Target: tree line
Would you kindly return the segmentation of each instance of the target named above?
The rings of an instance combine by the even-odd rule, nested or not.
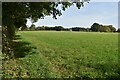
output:
[[[33,23],[30,27],[23,27],[19,29],[22,31],[42,31],[40,30],[45,31],[47,31],[45,30],[50,31],[76,31],[89,32],[119,32],[120,30],[120,29],[116,30],[116,28],[111,25],[103,25],[98,23],[94,23],[90,28],[79,27],[65,28],[62,26],[49,27],[47,26],[40,26],[36,27]]]

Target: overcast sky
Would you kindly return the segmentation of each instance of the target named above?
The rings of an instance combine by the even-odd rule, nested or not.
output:
[[[89,27],[94,23],[96,22],[104,25],[109,25],[109,24],[114,26],[114,27],[118,28],[118,3],[116,2],[89,2],[91,3],[86,3],[85,6],[80,9],[78,9],[74,6],[72,6],[66,10],[67,11],[62,12],[62,16],[58,17],[58,19],[56,20],[51,17],[53,16],[47,16],[43,19],[38,20],[38,22],[34,23],[36,26],[52,26],[50,27],[54,26],[53,27],[58,25],[66,27],[77,27],[75,26],[79,27],[77,26],[82,27]],[[27,25],[29,25],[30,27],[31,23],[30,20],[29,22],[28,20]]]

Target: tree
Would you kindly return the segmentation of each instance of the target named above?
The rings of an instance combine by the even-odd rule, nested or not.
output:
[[[35,30],[43,30],[41,26],[39,26],[35,28],[37,29]]]
[[[100,25],[100,29],[99,27],[100,32],[104,32],[104,26],[102,25]]]
[[[100,25],[98,23],[94,23],[91,27],[91,30],[95,32],[98,32],[100,28]]]
[[[72,31],[80,31],[80,28],[78,27],[72,27]]]
[[[115,28],[111,25],[107,26],[110,28],[111,32],[116,32],[116,28]]]
[[[60,31],[64,28],[61,26],[56,26],[53,28],[57,31]]]
[[[116,32],[116,28],[112,27],[111,30],[112,32]]]
[[[90,30],[92,30],[94,32],[116,32],[116,29],[111,25],[101,25],[97,23],[95,23],[91,26]]]
[[[118,28],[117,32],[120,32],[120,28]]]
[[[24,27],[20,27],[21,31],[24,31],[28,30],[28,27],[26,26]]]
[[[111,30],[108,26],[104,26],[104,32],[111,32]]]
[[[71,2],[3,2],[2,5],[2,20],[3,36],[3,44],[6,44],[11,45],[7,43],[11,43],[12,39],[13,39],[15,34],[15,30],[21,27],[26,27],[26,25],[27,19],[31,19],[31,20],[33,23],[37,21],[38,19],[42,19],[46,16],[49,15],[53,15],[53,18],[56,19],[57,19],[57,16],[61,16],[62,15],[61,10],[57,8],[60,3],[62,7],[62,11],[63,9],[64,11],[73,4],[75,3],[79,10],[82,5],[83,7],[83,3],[85,2],[76,2],[72,1],[74,2],[69,3]],[[3,45],[3,53],[5,53],[5,50],[4,50],[6,46],[7,45]],[[9,49],[8,46],[7,48]]]

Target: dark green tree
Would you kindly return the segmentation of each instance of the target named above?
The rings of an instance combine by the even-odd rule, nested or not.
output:
[[[56,26],[53,28],[57,31],[62,31],[64,28],[61,26]]]
[[[118,28],[117,32],[120,32],[120,28]]]
[[[91,26],[91,30],[95,32],[98,32],[100,29],[100,25],[97,23],[95,23]]]
[[[26,26],[24,27],[22,27],[17,30],[25,31],[28,30],[28,27]]]
[[[80,31],[80,27],[72,27],[72,31]]]

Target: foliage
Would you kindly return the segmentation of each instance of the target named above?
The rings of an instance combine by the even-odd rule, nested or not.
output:
[[[5,25],[2,29],[2,52],[3,54],[6,58],[14,56],[13,55],[13,50],[11,46],[12,44],[11,37],[6,37],[10,34],[7,35],[7,27]],[[6,53],[8,54],[5,54]]]
[[[79,27],[76,27],[72,28],[72,31],[80,31],[80,28]]]
[[[64,28],[61,26],[56,26],[53,28],[57,31],[60,31]]]
[[[91,27],[91,30],[97,32],[98,32],[100,27],[98,23],[94,23]]]
[[[110,28],[111,32],[116,32],[116,28],[111,25],[107,26]]]
[[[120,28],[118,28],[117,32],[120,32]]]
[[[24,27],[19,28],[21,31],[28,30],[28,27],[26,26]]]
[[[74,27],[73,26],[72,31],[80,31],[89,32],[89,28],[78,27]]]
[[[116,29],[111,25],[101,25],[97,23],[94,23],[91,27],[90,31],[91,30],[94,32],[116,32]]]

